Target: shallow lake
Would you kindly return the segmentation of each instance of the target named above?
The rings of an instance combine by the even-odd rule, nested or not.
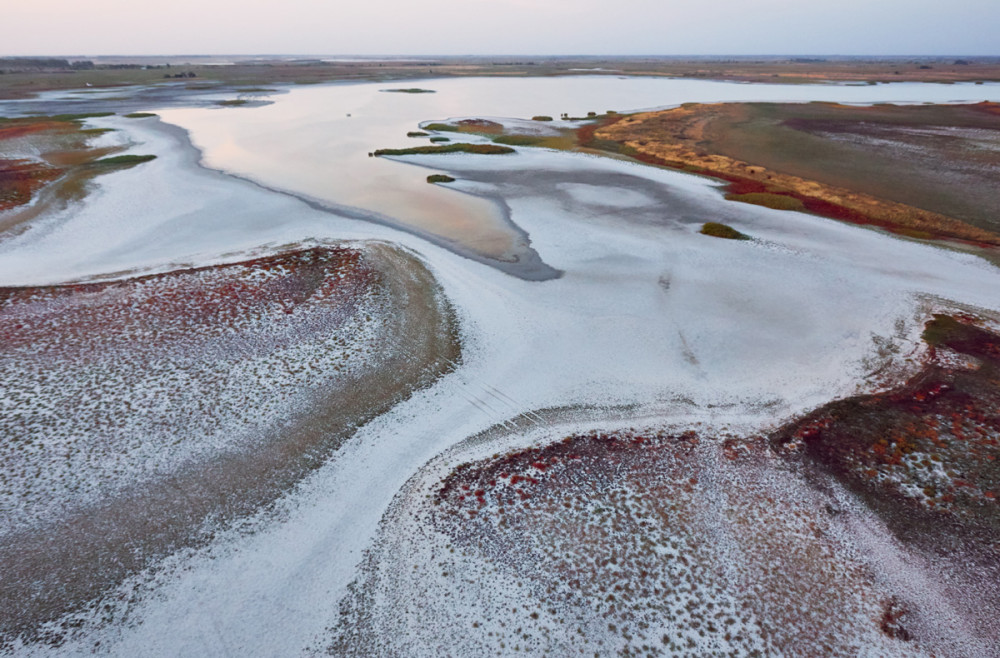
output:
[[[463,117],[499,117],[528,119],[536,115],[561,116],[667,107],[689,102],[758,101],[869,103],[975,102],[1000,99],[1000,85],[898,83],[875,85],[771,85],[640,77],[576,76],[552,78],[471,78],[327,85],[291,88],[290,93],[272,96],[273,104],[261,107],[202,108],[158,110],[163,118],[188,130],[195,145],[202,149],[205,164],[311,200],[330,208],[350,209],[489,257],[510,260],[524,247],[520,236],[506,221],[501,207],[487,200],[425,182],[428,171],[381,158],[367,157],[375,149],[425,145],[427,140],[406,137],[424,121]],[[423,88],[436,93],[386,93],[384,89]]]

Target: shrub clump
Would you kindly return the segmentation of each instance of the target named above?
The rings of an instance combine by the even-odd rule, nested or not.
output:
[[[454,178],[448,175],[442,174],[435,174],[427,176],[427,182],[432,184],[435,183],[448,183],[456,181]]]
[[[532,117],[533,122],[534,121],[553,121],[553,118],[551,116],[543,115],[537,115]]]
[[[700,233],[708,236],[726,239],[743,240],[747,240],[752,239],[747,235],[742,233],[725,224],[713,222],[708,222],[702,226]]]
[[[139,112],[136,112],[123,115],[127,118],[135,119],[156,117],[157,115],[155,113]]]
[[[422,131],[411,131],[407,133],[407,137],[415,138],[422,137],[428,137],[429,133]]]
[[[442,136],[433,136],[435,137],[431,137],[429,141],[435,143],[447,142],[451,141],[450,138]]]
[[[130,166],[150,161],[156,159],[157,155],[120,155],[97,160],[91,163],[92,166],[107,167]]]
[[[114,116],[115,112],[93,112],[91,113],[63,114],[50,116],[49,119],[56,121],[79,121],[90,118],[97,118],[110,116]],[[41,119],[45,117],[37,117]]]
[[[544,141],[544,138],[530,135],[503,135],[492,139],[495,143],[512,146],[536,146],[540,144]]]

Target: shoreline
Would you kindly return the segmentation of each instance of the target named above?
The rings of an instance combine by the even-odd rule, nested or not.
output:
[[[173,60],[174,67],[197,75],[183,83],[171,82],[166,84],[185,87],[221,84],[233,89],[273,84],[312,84],[337,81],[398,82],[423,78],[427,79],[483,76],[502,77],[553,77],[567,75],[647,76],[757,83],[807,84],[832,82],[853,83],[876,83],[904,81],[944,84],[959,82],[1000,82],[1000,57],[892,57],[812,58],[805,62],[793,57],[542,57],[528,57],[519,63],[507,58],[437,57],[408,62],[393,59],[343,62],[268,60],[235,62],[230,66],[214,66],[197,61],[184,63],[185,58],[116,58],[115,66],[121,66],[121,59],[144,63],[128,68],[68,72],[55,70],[11,71],[0,77],[0,99],[29,98],[37,92],[79,88],[108,89],[130,85],[163,84],[163,62]]]
[[[282,201],[279,211],[308,217],[284,232],[268,232],[250,220],[219,228],[239,237],[236,252],[251,243],[270,250],[274,235],[391,239],[416,252],[454,309],[463,350],[462,364],[356,430],[332,459],[323,462],[278,502],[282,516],[223,532],[140,585],[140,595],[99,602],[128,609],[124,621],[115,613],[109,622],[98,607],[76,617],[63,653],[97,651],[119,655],[239,652],[266,655],[326,646],[339,602],[359,573],[357,566],[401,490],[428,464],[440,465],[470,438],[521,419],[526,426],[569,418],[571,422],[622,426],[649,409],[657,417],[760,430],[780,419],[802,415],[834,398],[880,386],[875,376],[889,364],[904,367],[919,314],[927,311],[924,294],[996,307],[996,273],[973,259],[810,216],[795,218],[771,209],[723,202],[716,184],[676,172],[603,158],[525,150],[518,160],[478,161],[458,155],[448,170],[477,184],[477,193],[502,198],[541,256],[565,274],[539,283],[516,278],[406,233],[358,222],[324,223],[334,213],[313,213],[298,198]],[[198,221],[186,224],[164,219],[163,235],[186,231],[198,237],[201,253],[217,254],[226,242],[211,232],[219,211],[197,206]],[[270,197],[262,188],[212,170],[197,170],[196,177],[257,201]],[[696,230],[707,219],[728,221],[753,238],[739,243],[701,236]],[[91,202],[132,193],[125,180]],[[900,351],[882,358],[876,337]],[[161,157],[163,167],[177,166],[179,161]]]

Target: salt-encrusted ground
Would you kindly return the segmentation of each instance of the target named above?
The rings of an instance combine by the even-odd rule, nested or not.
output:
[[[462,653],[460,642],[511,652],[465,627],[467,605],[491,605],[485,631],[520,622],[522,588],[502,577],[483,590],[474,582],[485,565],[456,553],[448,571],[473,581],[458,589],[421,557],[417,575],[399,576],[408,553],[426,557],[445,544],[419,541],[440,528],[400,514],[421,486],[431,487],[468,455],[445,451],[493,426],[517,422],[531,431],[508,433],[512,447],[563,440],[568,435],[636,426],[659,436],[671,450],[667,472],[704,482],[705,499],[678,493],[696,533],[675,536],[661,528],[654,539],[679,554],[689,549],[691,565],[651,564],[665,580],[699,572],[698,585],[746,631],[732,648],[770,647],[730,589],[742,562],[717,553],[723,545],[766,557],[772,541],[794,547],[791,556],[820,551],[819,570],[798,584],[822,586],[825,564],[843,575],[828,604],[851,620],[852,637],[833,638],[839,648],[880,642],[887,652],[907,653],[908,646],[880,631],[880,615],[894,610],[863,572],[857,553],[880,552],[888,563],[898,558],[884,528],[867,516],[863,531],[841,535],[840,523],[814,511],[824,497],[772,464],[731,465],[719,459],[721,436],[752,437],[831,400],[882,385],[888,377],[914,371],[925,346],[917,339],[930,310],[956,303],[1000,310],[1000,272],[976,259],[813,217],[726,203],[712,183],[687,176],[604,159],[534,150],[503,157],[453,155],[411,160],[455,175],[459,189],[504,201],[544,263],[564,273],[558,280],[527,282],[403,233],[314,210],[298,201],[195,167],[196,157],[174,135],[149,124],[127,128],[160,158],[140,169],[108,175],[86,207],[1,245],[3,282],[47,283],[123,270],[169,270],[181,263],[232,262],[303,239],[391,239],[420,254],[458,315],[464,355],[456,370],[363,427],[277,507],[281,512],[220,535],[204,549],[176,555],[150,574],[133,579],[100,611],[81,612],[61,653],[283,655],[338,647],[341,605],[364,560],[386,570],[393,588],[379,593],[396,602],[420,601],[429,617],[381,615],[381,640],[402,642],[402,655]],[[659,512],[638,497],[643,465],[636,462],[618,494],[614,488],[595,494],[636,525]],[[575,629],[541,607],[520,632],[533,648],[564,646]],[[752,533],[721,545],[697,533],[738,534],[733,523],[711,516],[721,508],[774,524],[774,536]],[[631,645],[636,629],[611,621],[585,637],[598,648]],[[697,234],[704,221],[722,221],[755,238],[748,242],[720,240]],[[565,622],[599,610],[596,580],[575,602]],[[701,446],[691,451],[674,438],[700,422]],[[802,604],[820,623],[829,610],[803,601],[780,601],[797,615]],[[778,496],[788,513],[777,520],[759,496]],[[780,593],[782,588],[758,573],[746,581]],[[788,646],[821,648],[827,633]],[[687,600],[657,603],[680,616]],[[732,500],[733,483],[756,495]],[[527,525],[525,531],[534,543],[545,537]],[[698,649],[718,640],[690,637]],[[664,630],[637,644],[661,643]],[[605,549],[597,547],[585,556],[600,561]],[[816,538],[811,523],[831,536]],[[46,653],[44,645],[17,649]],[[715,574],[713,565],[737,569]]]
[[[459,354],[452,319],[431,278],[415,259],[381,243],[297,250],[232,265],[213,266],[113,282],[62,286],[0,289],[0,316],[5,336],[0,372],[5,394],[0,405],[0,430],[7,439],[0,445],[0,561],[5,567],[0,589],[0,639],[6,644],[19,634],[56,643],[67,629],[53,621],[119,585],[124,579],[179,550],[205,544],[215,532],[271,503],[329,457],[358,424],[370,419],[451,368]]]

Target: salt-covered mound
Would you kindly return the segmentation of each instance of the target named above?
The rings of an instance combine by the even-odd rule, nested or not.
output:
[[[455,655],[527,654],[587,655],[989,655],[997,640],[995,582],[986,578],[977,592],[956,587],[963,575],[953,559],[948,565],[897,541],[892,528],[868,506],[822,473],[809,471],[776,450],[763,436],[744,437],[703,429],[696,431],[607,431],[570,434],[561,439],[544,429],[532,446],[486,456],[499,442],[479,436],[425,467],[402,492],[385,518],[377,540],[325,646],[330,655],[435,656],[444,646]]]
[[[244,262],[103,283],[0,290],[0,435],[0,565],[0,639],[31,631],[177,549],[205,541],[221,525],[271,502],[332,453],[358,424],[378,414],[446,370],[458,355],[452,317],[429,272],[413,256],[382,244],[310,248]]]

